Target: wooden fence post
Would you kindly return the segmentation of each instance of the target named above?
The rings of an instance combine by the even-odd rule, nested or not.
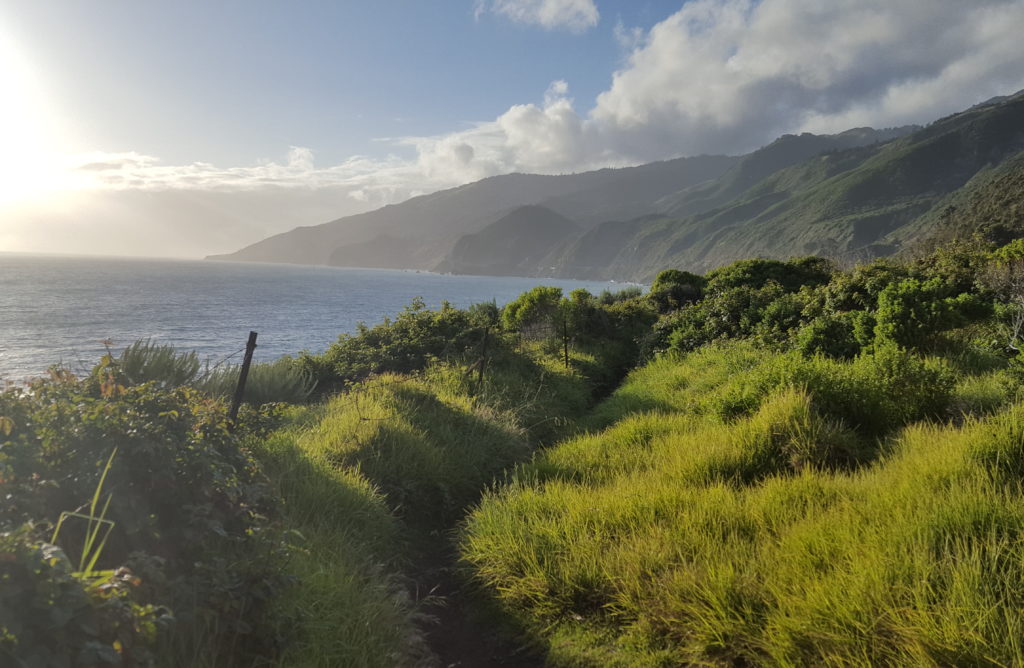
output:
[[[485,330],[482,345],[481,355],[478,372],[477,391],[479,392],[483,382],[484,376],[484,372],[487,361],[487,352],[490,330],[490,325]]]
[[[238,412],[243,399],[246,383],[254,351],[256,347],[257,332],[250,331],[237,385],[230,409],[229,416],[229,430],[233,432],[236,425]]]
[[[569,367],[569,361],[568,346],[569,340],[567,326],[567,320],[565,315],[563,313],[563,341],[564,363],[566,369],[570,368]]]

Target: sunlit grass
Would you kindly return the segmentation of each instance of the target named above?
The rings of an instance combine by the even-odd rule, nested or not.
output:
[[[282,618],[290,621],[290,642],[280,664],[288,666],[373,666],[430,665],[423,632],[431,626],[423,601],[431,592],[414,589],[406,576],[424,541],[444,541],[453,522],[487,489],[503,478],[505,470],[528,459],[538,441],[566,432],[588,403],[584,381],[566,369],[518,355],[494,360],[486,370],[483,385],[461,365],[438,364],[413,377],[384,373],[314,407],[291,410],[290,426],[253,445],[284,500],[287,525],[302,535],[295,538],[300,550],[290,566],[298,584],[278,606]]]
[[[900,376],[869,382],[860,374],[878,362],[829,363],[809,360],[810,369],[846,382],[847,404],[817,396],[813,373],[739,347],[662,360],[638,372],[595,415],[611,427],[568,440],[542,455],[507,487],[491,493],[467,520],[462,539],[463,558],[479,582],[548,646],[551,660],[569,665],[1017,665],[1024,661],[1020,635],[1024,625],[1024,500],[1018,482],[1024,470],[1024,406],[1010,407],[987,419],[968,418],[962,426],[923,422],[892,432],[878,448],[866,433],[855,434],[850,416],[869,409],[891,418],[894,429],[912,415],[887,409],[884,403],[902,401]],[[1008,399],[993,376],[982,375],[947,394],[955,400],[968,397],[991,413]],[[754,393],[753,409],[731,410],[749,387],[764,387],[764,378],[801,377],[805,383]]]

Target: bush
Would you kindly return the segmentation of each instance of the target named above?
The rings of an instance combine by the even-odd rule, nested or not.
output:
[[[552,336],[560,329],[561,308],[562,292],[560,288],[547,286],[537,286],[506,305],[502,311],[502,325],[507,331],[519,333],[529,339],[540,339]]]
[[[873,334],[874,320],[870,315],[862,311],[834,313],[817,317],[795,333],[794,342],[796,349],[808,357],[820,354],[836,359],[852,359],[862,350],[865,345],[869,345]]]
[[[691,351],[719,339],[745,337],[754,334],[763,320],[767,307],[786,294],[782,286],[772,280],[759,287],[744,285],[717,290],[699,303],[682,309],[664,320],[655,331],[668,332],[666,343],[669,350]]]
[[[804,286],[814,287],[828,283],[833,273],[833,268],[830,262],[822,258],[812,257],[805,257],[784,262],[779,260],[755,259],[740,260],[729,265],[713,270],[706,275],[706,293],[710,294],[742,287],[757,289],[763,288],[771,282],[779,285],[784,291],[795,292]]]
[[[423,369],[433,361],[460,357],[471,351],[481,351],[485,332],[494,325],[495,306],[485,304],[466,310],[457,309],[446,303],[437,311],[428,310],[421,299],[416,299],[392,321],[388,319],[372,328],[360,323],[356,335],[344,334],[321,355],[302,354],[298,361],[316,383],[320,391],[324,392],[358,382],[375,374],[390,373],[408,373]],[[489,336],[489,345],[496,348],[503,344],[493,331]]]
[[[66,377],[35,382],[28,393],[7,392],[0,404],[5,416],[14,415],[12,429],[0,430],[0,496],[7,499],[0,511],[0,529],[11,531],[31,520],[42,531],[65,511],[74,510],[93,497],[112,449],[118,452],[102,487],[112,498],[105,517],[115,525],[103,548],[98,568],[109,570],[126,565],[142,582],[130,592],[132,602],[170,607],[176,619],[175,633],[162,638],[161,651],[170,656],[198,652],[222,666],[273,655],[278,650],[274,622],[266,613],[271,598],[287,586],[280,569],[288,550],[272,519],[277,511],[276,501],[253,459],[242,448],[237,436],[230,434],[223,404],[189,388],[160,389],[153,383],[130,387],[117,384],[114,371],[103,365],[82,382]],[[65,549],[81,543],[84,521],[65,522],[58,541]],[[72,613],[54,604],[54,617]]]
[[[673,269],[668,269],[658,274],[651,286],[648,298],[660,313],[666,313],[699,301],[703,296],[706,280],[701,276],[684,271]]]
[[[881,341],[889,341],[908,348],[927,349],[934,344],[936,338],[941,332],[959,327],[988,315],[990,311],[976,295],[965,293],[955,296],[950,295],[951,287],[938,277],[924,282],[917,279],[909,279],[888,285],[879,295],[875,329],[876,338]]]
[[[131,593],[137,578],[125,569],[99,577],[76,575],[68,558],[59,547],[33,538],[33,526],[25,525],[0,534],[0,655],[20,666],[151,666],[156,664],[157,632],[167,627],[171,619],[165,611],[150,605],[140,605],[132,600]]]

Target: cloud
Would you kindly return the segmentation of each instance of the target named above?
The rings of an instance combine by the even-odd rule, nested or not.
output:
[[[255,166],[222,168],[207,164],[165,165],[153,157],[129,153],[86,156],[81,173],[104,187],[162,189],[336,188],[351,200],[377,206],[422,193],[512,171],[554,173],[630,164],[703,153],[739,153],[751,150],[786,132],[835,132],[862,125],[881,127],[927,122],[993,96],[1024,88],[1024,42],[1017,34],[1024,23],[1024,3],[1019,0],[929,0],[831,0],[693,0],[646,32],[617,28],[618,39],[633,49],[589,109],[578,109],[566,80],[552,81],[539,102],[515,103],[497,118],[442,135],[393,138],[385,141],[415,153],[414,158],[355,156],[338,165],[319,167],[310,148],[292,147],[284,160],[266,160]],[[490,1],[485,8],[515,16],[565,17],[570,9],[583,16],[592,3]]]
[[[694,0],[652,29],[591,110],[588,121],[597,125],[609,148],[622,155],[647,160],[671,145],[680,153],[747,151],[784,132],[801,130],[838,131],[862,124],[884,126],[927,121],[993,95],[1024,87],[1024,47],[1012,27],[1024,24],[1024,4],[1016,0],[932,0],[926,4],[910,0],[836,0],[824,3],[813,0]]]
[[[613,29],[613,36],[620,48],[628,52],[632,52],[642,45],[645,34],[645,31],[640,26],[628,27],[619,18]]]
[[[542,105],[517,104],[493,121],[441,137],[404,140],[418,149],[420,164],[450,166],[443,153],[451,143],[470,145],[477,157],[459,168],[463,173],[476,175],[518,170],[548,172],[637,163],[685,155],[747,152],[789,131],[837,132],[864,124],[883,127],[926,122],[967,107],[986,98],[1024,88],[1024,40],[1019,40],[1018,27],[1024,24],[1024,3],[1019,0],[931,0],[927,3],[908,0],[693,0],[646,32],[617,24],[612,35],[630,54],[591,108],[579,111],[568,97],[564,81],[551,85]]]
[[[579,33],[598,25],[600,16],[593,0],[478,0],[475,12],[477,17],[487,12],[501,15],[515,22],[531,25],[536,25],[548,30],[563,29]]]

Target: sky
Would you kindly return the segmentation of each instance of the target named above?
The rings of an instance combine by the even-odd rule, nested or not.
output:
[[[0,0],[0,251],[187,257],[228,252],[296,226],[315,224],[507,172],[565,173],[708,153],[738,154],[758,148],[784,133],[841,131],[858,126],[889,127],[931,121],[992,97],[1024,89],[1024,0],[375,0],[367,2],[237,0],[141,2],[130,0]]]

